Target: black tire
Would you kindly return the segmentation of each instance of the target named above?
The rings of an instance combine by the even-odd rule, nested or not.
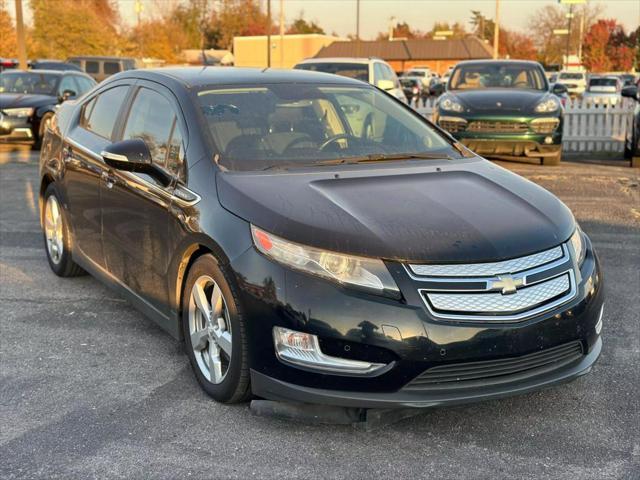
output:
[[[62,254],[57,261],[53,259],[47,245],[48,242],[45,227],[45,217],[48,199],[53,196],[60,206],[61,204],[54,185],[52,182],[46,189],[43,199],[42,215],[43,235],[45,250],[51,270],[58,276],[63,277],[72,277],[82,275],[86,273],[80,266],[73,261],[71,250],[71,240],[70,231],[66,214],[63,208],[60,207],[60,213],[62,221],[63,246],[63,250]]]
[[[556,166],[560,164],[561,162],[562,156],[562,152],[560,149],[558,152],[551,156],[543,157],[542,162],[543,165],[548,166]]]
[[[38,131],[38,134],[34,142],[33,148],[38,150],[41,148],[43,139],[46,132],[46,125],[50,121],[54,114],[50,112],[46,112],[41,119]]]
[[[228,404],[246,402],[251,398],[247,331],[245,321],[238,298],[237,292],[223,266],[210,254],[206,254],[199,257],[193,264],[189,270],[182,298],[182,329],[184,336],[184,344],[190,363],[198,382],[205,392],[214,399],[219,402]],[[201,371],[196,360],[189,329],[189,305],[192,289],[197,279],[204,275],[211,277],[220,288],[230,318],[232,335],[232,353],[227,372],[222,382],[218,384],[210,382]]]

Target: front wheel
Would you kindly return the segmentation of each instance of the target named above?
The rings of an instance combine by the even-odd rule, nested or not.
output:
[[[249,376],[247,335],[243,316],[239,307],[239,303],[225,274],[215,258],[209,253],[198,258],[189,271],[182,300],[182,325],[186,351],[199,384],[212,398],[223,403],[236,403],[248,400],[251,394]]]

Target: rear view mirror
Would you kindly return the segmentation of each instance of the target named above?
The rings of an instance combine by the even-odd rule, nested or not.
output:
[[[392,80],[382,79],[378,81],[376,86],[382,90],[386,91],[391,90],[395,88],[394,82]]]
[[[567,87],[563,84],[559,83],[555,83],[552,87],[552,93],[559,95],[566,94],[568,91]]]
[[[101,153],[101,155],[107,165],[119,170],[126,171],[144,173],[158,180],[161,184],[165,186],[169,184],[171,180],[168,174],[154,164],[152,158],[149,148],[142,139],[137,138],[135,139],[125,140],[114,143],[106,147]]]
[[[624,97],[632,98],[638,101],[640,101],[640,99],[638,95],[638,87],[634,85],[628,85],[630,86],[623,87],[621,91],[621,95]]]

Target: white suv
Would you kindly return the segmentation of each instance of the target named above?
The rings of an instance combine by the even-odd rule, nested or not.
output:
[[[386,91],[400,100],[406,102],[408,102],[395,73],[388,63],[380,59],[372,58],[313,58],[302,61],[293,67],[296,69],[314,71],[335,74],[364,81],[376,86],[381,89]]]

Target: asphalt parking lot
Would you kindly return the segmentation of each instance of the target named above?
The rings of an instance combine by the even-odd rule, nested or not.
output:
[[[567,203],[596,246],[604,268],[606,291],[603,355],[591,374],[570,384],[520,397],[466,406],[430,410],[418,416],[369,432],[346,426],[307,425],[251,415],[247,405],[223,406],[212,402],[199,388],[180,345],[120,298],[91,278],[58,279],[48,267],[37,217],[38,157],[28,149],[0,148],[0,478],[286,478],[513,478],[640,479],[640,170],[593,163],[565,162],[559,168],[509,163],[502,164],[551,190]]]

